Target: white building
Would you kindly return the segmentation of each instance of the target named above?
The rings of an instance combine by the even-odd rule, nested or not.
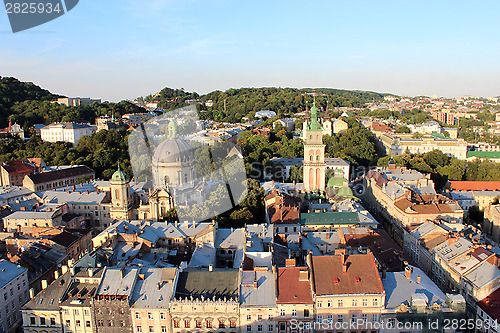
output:
[[[95,125],[78,123],[68,122],[63,122],[59,123],[53,123],[45,127],[40,130],[42,140],[50,142],[59,142],[57,141],[69,142],[76,145],[82,136],[87,135],[91,135],[95,132],[97,128]]]
[[[0,332],[4,332],[8,333],[15,332],[17,327],[22,321],[22,317],[19,310],[22,305],[29,300],[28,290],[29,288],[28,278],[27,274],[28,270],[25,268],[12,263],[3,259],[0,262]]]

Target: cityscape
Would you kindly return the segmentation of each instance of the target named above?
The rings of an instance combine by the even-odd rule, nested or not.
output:
[[[309,5],[295,1],[255,2],[153,0],[109,2],[36,0],[40,4],[11,0],[0,13],[0,297],[0,333],[500,333],[500,101],[497,35],[498,3],[431,3],[312,1]]]

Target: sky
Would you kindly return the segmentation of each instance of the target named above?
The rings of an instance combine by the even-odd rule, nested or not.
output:
[[[73,97],[80,96],[115,101],[153,94],[165,87],[180,88],[202,94],[217,90],[245,87],[327,87],[340,89],[365,90],[411,96],[422,95],[452,97],[471,95],[487,97],[500,95],[500,45],[498,41],[500,1],[351,1],[235,0],[229,1],[193,0],[81,0],[75,8],[61,17],[42,25],[22,32],[12,33],[5,10],[0,9],[0,76],[13,76],[23,81],[30,81],[55,93]]]

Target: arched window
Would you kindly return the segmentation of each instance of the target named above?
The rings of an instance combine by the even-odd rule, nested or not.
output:
[[[316,170],[316,188],[320,188],[320,170],[318,167]]]
[[[309,171],[309,189],[313,189],[314,187],[314,171],[315,170],[311,169]]]
[[[115,189],[115,198],[118,199],[119,199],[119,190],[117,189]]]

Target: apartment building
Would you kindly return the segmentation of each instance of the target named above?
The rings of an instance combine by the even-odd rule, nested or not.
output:
[[[23,186],[35,192],[40,192],[65,187],[72,186],[81,183],[85,180],[93,180],[95,177],[95,171],[84,165],[73,166],[57,170],[38,173],[25,176],[23,182]]]
[[[0,259],[0,332],[4,333],[14,333],[22,321],[22,317],[20,311],[21,306],[29,300],[28,292],[29,286],[27,269],[3,259]]]
[[[313,280],[313,287],[316,315],[316,323],[322,325],[315,327],[317,332],[323,332],[335,330],[346,331],[370,330],[373,324],[379,321],[381,312],[384,308],[386,295],[372,254],[346,255],[344,251],[339,250],[336,255],[324,256],[313,256],[309,258],[312,268]]]

